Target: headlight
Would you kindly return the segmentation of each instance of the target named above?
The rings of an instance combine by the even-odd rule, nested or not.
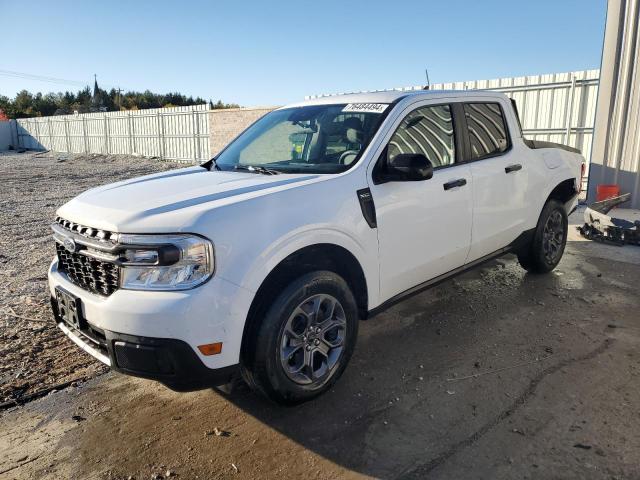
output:
[[[209,240],[199,236],[183,234],[159,235],[144,235],[120,234],[119,241],[125,251],[121,256],[121,285],[122,289],[141,290],[183,290],[193,288],[205,282],[212,276],[215,267],[213,245]]]

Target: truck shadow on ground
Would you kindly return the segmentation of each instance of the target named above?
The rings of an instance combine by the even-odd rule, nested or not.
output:
[[[48,419],[77,414],[88,417],[62,437],[54,458],[79,478],[144,478],[168,465],[184,478],[301,478],[352,478],[362,474],[382,478],[524,478],[531,475],[534,462],[558,467],[551,472],[583,472],[586,465],[614,469],[623,464],[615,456],[581,458],[574,447],[581,431],[568,429],[585,418],[604,418],[622,433],[606,438],[616,450],[634,446],[634,425],[620,405],[628,404],[626,385],[631,371],[612,377],[613,364],[629,362],[609,338],[627,339],[628,348],[637,350],[637,339],[631,335],[638,307],[637,285],[640,280],[637,264],[585,256],[580,242],[571,245],[555,272],[540,276],[526,274],[512,257],[502,258],[405,301],[360,325],[358,344],[350,365],[331,391],[313,401],[289,409],[274,405],[242,386],[227,396],[214,390],[177,394],[156,383],[112,374],[90,383],[67,410],[51,402],[35,402],[34,408]],[[609,328],[613,318],[624,328]],[[229,433],[216,437],[215,427]],[[66,406],[69,396],[58,397]]]
[[[331,390],[315,400],[290,408],[274,405],[242,385],[228,395],[214,390],[177,394],[156,383],[111,374],[90,384],[77,398],[73,413],[96,412],[67,433],[60,444],[69,454],[70,471],[94,478],[98,471],[144,478],[158,465],[172,466],[185,478],[217,478],[236,475],[235,464],[242,478],[351,478],[360,474],[381,478],[522,478],[530,475],[532,451],[542,463],[555,451],[555,462],[563,468],[578,468],[585,463],[577,456],[567,423],[576,422],[576,399],[593,394],[593,387],[615,378],[610,375],[611,362],[591,370],[585,378],[560,372],[578,363],[572,374],[584,370],[583,360],[610,358],[599,354],[609,349],[611,332],[629,336],[630,329],[610,330],[611,317],[632,327],[638,307],[637,285],[640,280],[637,265],[596,258],[585,259],[578,246],[573,244],[557,270],[547,276],[526,275],[512,256],[493,262],[414,297],[361,324],[356,350],[348,369]],[[596,412],[610,410],[627,400],[616,397],[607,403],[612,387],[608,386],[600,401],[592,405]],[[59,410],[41,402],[45,414],[56,416]],[[229,433],[221,438],[214,434],[215,427]],[[558,433],[556,422],[561,422],[564,434]],[[583,390],[574,390],[583,382]]]
[[[430,472],[458,450],[469,446],[495,425],[508,418],[515,405],[524,403],[523,392],[527,392],[538,374],[553,364],[552,352],[559,347],[557,334],[576,311],[558,309],[567,298],[566,289],[582,289],[584,282],[583,273],[576,269],[567,274],[564,268],[548,276],[528,276],[511,258],[496,261],[412,298],[362,324],[356,352],[346,372],[331,391],[317,399],[296,407],[285,408],[269,403],[243,386],[224,396],[229,402],[308,449],[350,470],[382,478],[419,477]],[[578,342],[573,345],[563,345],[565,349],[579,348]],[[507,367],[501,374],[487,373]]]

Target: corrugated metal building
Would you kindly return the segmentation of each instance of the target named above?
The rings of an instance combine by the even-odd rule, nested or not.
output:
[[[597,103],[588,192],[588,201],[595,201],[597,184],[619,184],[621,193],[632,192],[631,205],[624,205],[640,209],[640,68],[638,64],[640,57],[640,36],[639,32],[640,0],[609,0],[601,69],[599,94]]]

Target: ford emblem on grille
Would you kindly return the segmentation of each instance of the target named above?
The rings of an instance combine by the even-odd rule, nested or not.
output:
[[[65,249],[71,253],[75,253],[77,247],[75,241],[70,237],[66,237],[63,242]]]

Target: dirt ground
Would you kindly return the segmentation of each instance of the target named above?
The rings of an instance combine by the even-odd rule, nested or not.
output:
[[[272,405],[240,385],[229,396],[214,390],[177,394],[153,382],[107,373],[0,414],[0,479],[50,478],[141,479],[172,477],[190,479],[244,478],[251,479],[290,478],[328,479],[341,478],[531,478],[632,479],[640,476],[640,248],[609,246],[582,241],[573,230],[564,258],[554,273],[544,276],[527,275],[512,257],[505,257],[408,300],[362,324],[358,344],[350,366],[330,393],[294,409]],[[40,310],[15,302],[16,313],[34,317]],[[64,355],[76,354],[70,344]]]
[[[92,377],[103,370],[102,366],[74,348],[52,322],[48,291],[46,287],[47,269],[55,253],[50,227],[58,207],[84,190],[99,185],[181,166],[177,164],[124,156],[16,153],[2,152],[0,156],[0,356],[0,403],[22,400],[45,389]]]

